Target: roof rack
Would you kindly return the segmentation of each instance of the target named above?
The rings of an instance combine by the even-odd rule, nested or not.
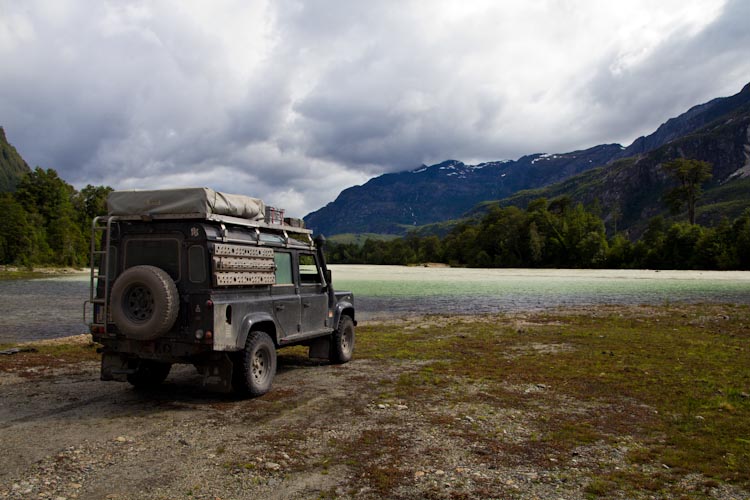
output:
[[[142,221],[165,220],[184,220],[188,219],[213,221],[252,228],[267,229],[271,230],[310,235],[313,231],[309,229],[294,226],[290,225],[285,222],[279,223],[267,223],[263,221],[253,220],[230,216],[213,214],[206,215],[201,213],[162,214],[124,215],[116,216],[117,220],[124,221]]]

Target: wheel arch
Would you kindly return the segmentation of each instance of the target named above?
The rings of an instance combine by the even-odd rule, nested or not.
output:
[[[349,302],[339,302],[336,306],[334,317],[333,327],[337,328],[341,319],[341,317],[345,315],[351,317],[355,325],[357,324],[355,314],[355,310],[353,305]]]
[[[270,336],[276,347],[279,346],[277,334],[278,330],[275,322],[271,315],[264,313],[256,313],[252,314],[249,314],[244,317],[239,330],[237,340],[237,348],[240,349],[244,348],[248,335],[253,331],[259,330],[265,332]]]

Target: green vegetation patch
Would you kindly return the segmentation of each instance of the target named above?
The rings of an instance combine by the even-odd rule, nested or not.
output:
[[[527,416],[532,431],[527,441],[510,443],[491,435],[480,420],[473,426],[454,427],[448,418],[441,422],[474,445],[483,444],[488,456],[503,455],[503,463],[544,463],[551,459],[565,465],[580,447],[602,444],[628,443],[627,457],[635,469],[646,467],[659,472],[648,475],[605,469],[585,489],[590,495],[605,495],[612,491],[675,490],[680,479],[697,472],[711,484],[726,482],[750,487],[750,380],[750,308],[743,306],[696,305],[675,307],[598,308],[594,311],[538,313],[527,317],[443,318],[427,318],[409,325],[367,325],[359,329],[358,358],[417,362],[417,369],[401,374],[383,394],[434,405],[480,404],[498,411],[514,407]]]
[[[18,350],[18,352],[0,355],[0,371],[16,373],[21,376],[31,378],[48,376],[52,375],[51,369],[72,366],[85,361],[99,361],[97,350],[98,344],[91,342],[67,342],[63,341],[58,343],[6,344],[0,344],[0,351],[13,350]]]
[[[379,241],[390,241],[399,238],[401,235],[388,234],[366,233],[344,233],[330,236],[327,241],[339,244],[353,244],[361,246],[368,240]]]

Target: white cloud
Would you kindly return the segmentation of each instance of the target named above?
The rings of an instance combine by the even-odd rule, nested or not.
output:
[[[3,76],[0,80],[0,124],[30,164],[55,168],[74,185],[106,183],[119,188],[148,188],[195,184],[263,197],[268,203],[286,206],[291,215],[302,215],[331,201],[339,191],[374,175],[452,158],[477,161],[509,158],[540,151],[567,151],[605,142],[630,141],[693,104],[738,91],[748,79],[750,39],[743,23],[749,11],[741,0],[632,0],[614,3],[595,0],[469,1],[340,2],[331,0],[233,1],[210,2],[177,0],[80,2],[73,0],[15,2],[0,0],[0,54],[3,58]]]

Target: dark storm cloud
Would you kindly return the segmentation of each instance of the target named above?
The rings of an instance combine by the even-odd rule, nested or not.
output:
[[[665,119],[711,97],[736,92],[748,79],[748,32],[742,24],[750,12],[743,1],[681,0],[619,2],[616,8],[599,0],[517,2],[473,1],[340,2],[331,0],[287,1],[106,1],[90,3],[71,0],[17,2],[0,0],[0,124],[30,164],[54,168],[77,187],[90,183],[137,189],[196,184],[259,196],[300,216],[325,204],[345,188],[379,174],[452,158],[468,161],[514,158],[533,152],[561,152],[612,141],[627,142],[656,128]]]
[[[730,95],[739,91],[744,83],[750,82],[750,32],[747,28],[747,21],[750,17],[750,3],[743,0],[730,0],[719,18],[697,34],[676,33],[642,62],[623,68],[601,67],[581,97],[588,106],[605,108],[608,113],[591,113],[589,121],[593,130],[600,129],[601,133],[592,136],[592,141],[619,140],[625,142],[654,131],[659,124],[697,104],[705,102],[713,98]],[[614,54],[610,61],[617,60]]]

